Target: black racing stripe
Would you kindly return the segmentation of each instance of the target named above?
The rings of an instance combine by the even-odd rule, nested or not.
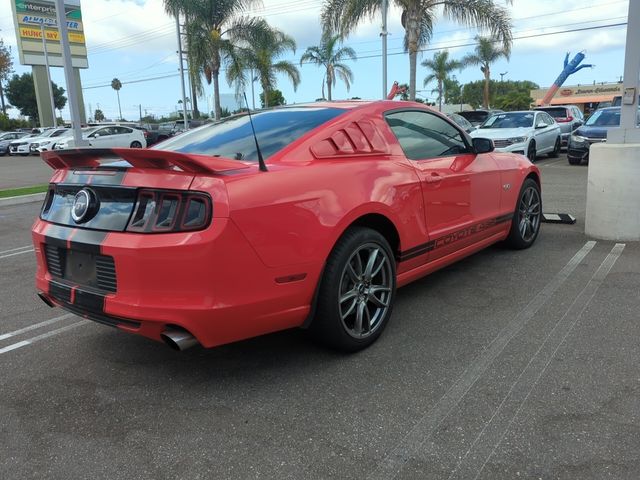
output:
[[[496,218],[496,223],[503,223],[509,221],[511,221],[513,218],[513,213],[509,213]]]
[[[70,312],[87,319],[98,323],[114,327],[123,326],[136,329],[141,326],[141,322],[112,316],[107,314],[96,312],[90,312],[77,307],[68,303],[62,303],[62,308],[63,308]]]
[[[58,282],[53,281],[49,281],[49,295],[56,300],[63,303],[71,303],[71,295],[72,287]]]
[[[70,247],[71,249],[95,254],[100,254],[102,244],[105,240],[109,232],[93,230],[76,229],[76,233],[71,238]]]
[[[97,313],[104,313],[105,299],[104,295],[91,292],[78,288],[75,292],[73,305],[82,310]]]
[[[420,251],[427,249],[430,247],[433,248],[433,241],[431,241],[416,246],[406,250],[401,253],[401,255],[407,255]]]
[[[63,248],[67,248],[68,240],[74,230],[73,228],[64,226],[49,224],[45,232],[45,244],[52,245]]]
[[[110,168],[101,167],[99,170],[94,171],[86,169],[70,171],[65,179],[65,184],[94,185],[110,185],[117,186],[122,185],[127,169],[122,167]]]

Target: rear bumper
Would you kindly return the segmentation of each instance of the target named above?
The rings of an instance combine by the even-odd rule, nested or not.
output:
[[[190,332],[206,348],[301,325],[308,315],[313,294],[320,272],[321,265],[301,265],[273,268],[267,268],[230,219],[216,218],[206,231],[156,235],[91,231],[59,226],[40,220],[35,223],[32,233],[37,261],[36,288],[56,305],[89,319],[160,341],[160,333],[170,326],[179,326]],[[54,276],[48,271],[44,248],[48,243],[74,250],[90,252],[113,257],[116,271],[117,288],[115,293],[70,283],[67,279]]]
[[[588,146],[581,148],[577,148],[574,146],[569,146],[567,152],[567,158],[571,159],[583,161],[584,160],[588,160],[589,156],[589,148]]]

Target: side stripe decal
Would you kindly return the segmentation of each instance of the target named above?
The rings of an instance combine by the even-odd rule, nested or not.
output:
[[[400,263],[414,258],[436,249],[456,242],[471,235],[492,227],[512,220],[513,214],[510,213],[482,222],[477,223],[465,228],[411,248],[401,252],[398,259]]]

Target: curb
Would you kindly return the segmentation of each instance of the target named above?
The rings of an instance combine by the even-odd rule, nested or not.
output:
[[[46,192],[39,193],[19,196],[9,197],[0,199],[0,207],[24,204],[35,202],[39,202],[43,201],[46,195]]]

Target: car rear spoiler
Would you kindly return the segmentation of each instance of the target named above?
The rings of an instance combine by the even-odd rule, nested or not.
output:
[[[215,174],[235,170],[249,168],[246,164],[240,161],[210,156],[151,149],[114,148],[110,149],[98,148],[81,148],[77,149],[45,151],[41,154],[44,161],[54,169],[75,168],[97,168],[103,163],[124,160],[135,168],[173,170],[178,169],[186,173],[199,174]]]

